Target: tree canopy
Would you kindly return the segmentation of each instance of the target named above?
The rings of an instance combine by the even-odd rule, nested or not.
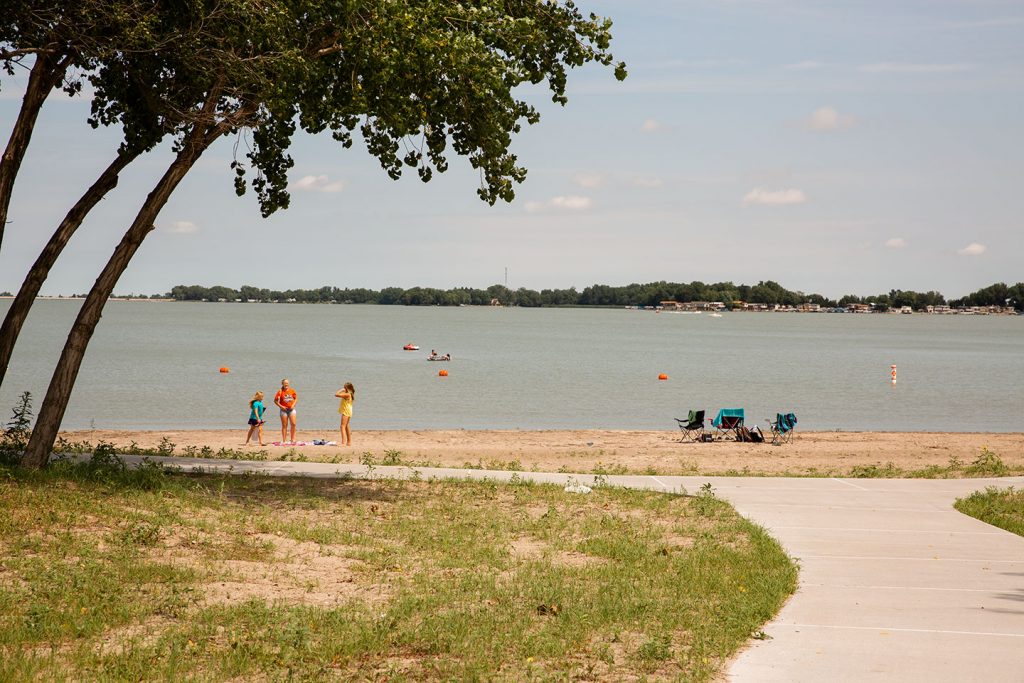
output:
[[[948,300],[937,291],[919,292],[895,289],[886,294],[864,296],[846,295],[837,301],[818,294],[792,291],[773,281],[762,281],[755,285],[735,284],[728,282],[706,284],[699,281],[684,283],[658,281],[643,284],[635,283],[623,286],[591,285],[579,291],[575,288],[534,290],[526,288],[510,289],[499,284],[484,288],[459,287],[444,289],[426,287],[369,289],[325,286],[313,289],[274,290],[246,285],[236,289],[224,286],[178,285],[162,296],[176,301],[334,303],[449,306],[466,305],[487,305],[494,301],[507,305],[528,307],[569,306],[656,306],[665,301],[687,302],[716,301],[731,306],[743,303],[790,306],[812,303],[827,307],[838,307],[853,303],[875,304],[883,308],[909,306],[915,310],[923,310],[927,307],[947,304],[955,306],[1009,306],[1024,311],[1024,282],[1009,286],[997,283],[956,300]]]

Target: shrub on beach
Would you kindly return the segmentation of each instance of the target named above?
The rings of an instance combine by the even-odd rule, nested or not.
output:
[[[1009,468],[998,455],[991,451],[987,447],[983,447],[981,453],[978,458],[965,468],[965,473],[969,476],[1004,476],[1009,473]]]
[[[17,464],[21,454],[28,442],[30,436],[33,412],[30,392],[26,391],[20,395],[17,405],[13,408],[11,420],[6,424],[0,437],[0,462],[11,465]]]

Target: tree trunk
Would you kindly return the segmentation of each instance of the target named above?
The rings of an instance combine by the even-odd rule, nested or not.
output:
[[[103,308],[117,282],[144,239],[154,228],[154,221],[173,191],[202,154],[221,133],[204,133],[205,127],[191,133],[173,162],[150,194],[90,291],[69,334],[60,359],[52,377],[28,445],[22,457],[22,465],[31,468],[40,468],[46,465],[61,423],[87,346],[101,317]]]
[[[67,60],[58,60],[48,53],[40,53],[36,57],[29,79],[21,107],[6,148],[0,160],[0,246],[2,246],[4,231],[7,221],[13,186],[31,138],[38,115],[44,102],[56,84],[60,82],[67,67]]]
[[[37,295],[55,261],[88,214],[103,197],[117,185],[120,172],[138,156],[138,152],[126,153],[121,152],[71,209],[34,263],[11,305],[0,328],[0,386],[2,386],[18,336]]]

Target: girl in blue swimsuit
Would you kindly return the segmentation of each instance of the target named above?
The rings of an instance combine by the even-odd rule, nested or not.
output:
[[[262,391],[257,391],[249,403],[250,407],[250,416],[248,421],[249,429],[244,446],[248,444],[255,431],[258,432],[259,445],[264,447],[263,438],[263,416],[265,409],[263,402],[264,395]]]

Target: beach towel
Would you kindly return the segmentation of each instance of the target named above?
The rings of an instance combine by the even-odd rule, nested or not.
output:
[[[276,441],[269,444],[275,446],[306,446],[311,444],[304,441],[292,442],[284,442]]]

